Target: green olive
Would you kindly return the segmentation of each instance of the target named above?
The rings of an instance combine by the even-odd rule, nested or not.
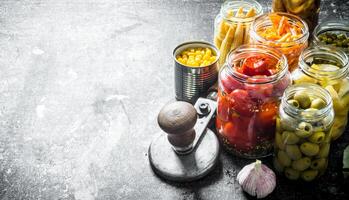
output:
[[[291,164],[291,160],[288,156],[286,152],[282,151],[279,151],[277,155],[277,158],[280,164],[286,167],[290,166]]]
[[[295,108],[299,108],[300,106],[298,101],[293,99],[291,99],[287,101],[287,103],[295,107]]]
[[[284,144],[295,144],[299,141],[299,137],[294,133],[289,131],[284,131],[282,134],[282,140]]]
[[[285,148],[285,145],[282,140],[282,135],[280,133],[276,132],[275,137],[275,143],[276,147],[282,150],[286,149]]]
[[[300,174],[300,172],[291,168],[286,168],[284,173],[287,178],[291,180],[297,180],[299,178]]]
[[[301,173],[301,178],[306,181],[311,181],[315,179],[318,174],[318,171],[316,170],[308,170]]]
[[[327,160],[328,159],[322,158],[314,160],[311,162],[311,168],[317,170],[321,169],[325,169],[326,168]]]
[[[303,171],[307,169],[311,166],[311,159],[307,157],[304,157],[298,160],[293,161],[292,164],[292,168],[299,171]]]
[[[312,134],[313,130],[313,128],[311,124],[306,122],[301,122],[301,124],[300,122],[296,131],[295,130],[296,135],[302,138],[304,138],[308,137]]]
[[[288,131],[292,131],[296,128],[294,128],[292,123],[291,121],[284,118],[285,119],[280,119],[281,128],[284,130]]]
[[[293,160],[297,160],[301,158],[302,156],[302,154],[298,146],[296,145],[287,145],[286,148],[286,152],[289,157]]]
[[[309,107],[317,109],[321,109],[325,107],[326,107],[326,103],[323,99],[319,98],[314,99],[311,103],[311,106]]]
[[[300,149],[302,153],[308,156],[314,156],[319,153],[320,147],[319,149],[319,145],[312,143],[308,142],[304,142],[306,143],[301,144]]]
[[[277,117],[276,120],[276,131],[281,132],[282,132],[281,122],[279,117]]]
[[[316,157],[319,158],[327,158],[330,150],[330,143],[326,143],[322,144],[318,153]]]
[[[325,133],[323,132],[317,132],[315,133],[308,138],[309,141],[315,143],[320,144],[318,143],[322,143],[325,139]]]
[[[300,106],[300,108],[306,109],[307,107],[308,109],[311,103],[311,101],[308,95],[305,91],[297,91],[294,95],[293,99],[297,101],[298,101],[298,102]]]
[[[282,173],[284,169],[284,165],[283,167],[282,165],[275,157],[273,160],[273,165],[276,171],[281,173],[281,171]]]
[[[332,137],[331,138],[331,133],[330,135],[327,131],[327,133],[325,133],[325,138],[323,142],[327,143],[331,141]]]

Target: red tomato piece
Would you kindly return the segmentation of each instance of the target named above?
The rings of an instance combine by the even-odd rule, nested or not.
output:
[[[231,104],[230,106],[230,102],[225,96],[219,95],[219,97],[217,99],[217,118],[218,118],[225,121],[229,121],[230,110]],[[219,93],[220,94],[221,94],[220,90]]]
[[[223,91],[227,93],[227,94],[231,93],[234,89],[237,89],[242,88],[242,83],[237,80],[231,76],[230,75],[222,74],[220,80],[220,82],[222,86]]]
[[[216,129],[218,133],[221,133],[223,129],[223,124],[221,120],[217,117],[216,120],[216,124],[215,122]]]
[[[241,152],[247,152],[249,151],[256,146],[256,136],[254,127],[255,121],[255,116],[251,116],[253,117],[240,117],[237,122],[236,125],[236,129],[237,129],[233,138],[231,138],[231,143],[234,145],[235,149]]]
[[[269,76],[270,74],[269,70],[268,72],[269,67],[269,63],[268,61],[269,59],[264,58],[266,57],[257,56],[253,56],[245,59],[243,64],[242,67],[242,73],[248,76],[266,75]]]
[[[254,102],[249,96],[248,92],[246,90],[238,89],[237,89],[232,92],[229,95],[231,102],[232,107],[239,115],[248,116],[252,116],[254,112],[255,107],[255,103]]]
[[[276,121],[276,117],[278,110],[278,103],[274,101],[269,101],[271,102],[266,102],[260,106],[259,113],[258,111],[257,118],[257,122],[259,125],[259,126],[263,131],[264,132],[269,132],[268,130],[272,129],[273,130],[275,126]]]
[[[247,90],[249,94],[252,99],[258,99],[262,100],[271,97],[273,92],[273,84],[271,83],[262,83],[268,81],[267,77],[261,76],[257,76],[259,77],[253,77],[253,79],[251,78],[246,81],[250,83],[246,83],[245,86],[246,92]],[[260,83],[262,84],[257,84]]]

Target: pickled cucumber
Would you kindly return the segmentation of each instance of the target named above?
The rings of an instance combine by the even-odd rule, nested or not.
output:
[[[282,134],[282,140],[284,144],[296,144],[299,140],[299,138],[295,133],[287,131],[284,131]]]
[[[306,181],[311,181],[315,179],[318,174],[318,171],[316,170],[308,170],[301,173],[301,178]]]
[[[326,167],[327,159],[325,158],[322,158],[314,160],[311,162],[311,168],[317,170],[321,169],[325,169]]]
[[[323,132],[317,132],[315,133],[308,138],[310,142],[317,143],[317,144],[322,143],[325,139],[325,133]]]
[[[286,152],[290,159],[291,158],[293,160],[297,160],[301,158],[302,156],[302,154],[298,146],[296,145],[287,145],[286,148]]]
[[[337,139],[340,135],[341,136],[344,131],[347,124],[347,116],[338,116],[336,115],[334,119],[334,122],[332,127],[330,131],[330,132],[332,139],[333,140]]]
[[[304,74],[298,74],[300,75],[296,76],[294,80],[293,79],[294,84],[305,83],[310,83],[317,84],[318,82],[317,80],[308,76]]]
[[[279,151],[277,155],[277,160],[278,158],[279,163],[285,167],[287,167],[291,165],[291,160],[289,156],[288,156],[286,152],[282,151]]]
[[[287,178],[291,180],[297,180],[299,178],[300,174],[300,172],[291,168],[286,168],[284,173]]]
[[[303,171],[307,169],[311,166],[311,159],[307,157],[304,157],[298,160],[293,161],[292,164],[292,168],[299,171]]]
[[[319,149],[319,145],[312,143],[308,142],[304,142],[306,143],[301,144],[300,149],[302,153],[308,156],[314,156],[319,153],[320,147]]]

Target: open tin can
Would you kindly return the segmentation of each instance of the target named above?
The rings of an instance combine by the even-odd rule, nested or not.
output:
[[[191,41],[180,44],[176,47],[173,52],[173,58],[175,62],[175,67],[174,71],[175,75],[175,96],[177,100],[184,101],[194,104],[199,97],[203,97],[207,95],[209,88],[216,83],[218,75],[218,62],[220,54],[218,49],[212,44],[207,42],[201,41]],[[211,52],[216,56],[216,60],[212,63],[206,66],[200,66],[196,67],[188,66],[182,64],[176,59],[177,55],[181,54],[185,50],[191,48],[200,48],[209,48],[213,51]]]

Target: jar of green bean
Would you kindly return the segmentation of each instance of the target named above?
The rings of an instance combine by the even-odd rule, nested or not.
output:
[[[276,124],[275,145],[274,167],[277,172],[285,175],[288,179],[293,180],[301,179],[305,181],[311,181],[322,175],[325,171],[327,167],[331,136],[330,130],[332,126],[334,118],[334,113],[332,101],[330,94],[324,89],[317,85],[309,83],[304,83],[291,86],[286,89],[283,95],[280,106],[279,113]]]

